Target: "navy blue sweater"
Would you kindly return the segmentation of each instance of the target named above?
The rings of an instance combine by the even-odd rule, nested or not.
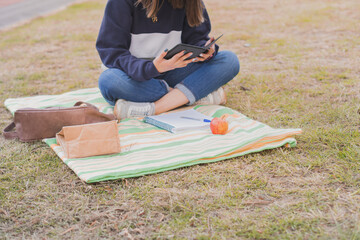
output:
[[[174,9],[168,0],[164,1],[157,15],[158,21],[154,22],[149,18],[146,17],[146,11],[141,4],[135,6],[136,0],[108,0],[103,19],[96,44],[97,50],[104,65],[109,68],[118,68],[125,72],[133,79],[139,81],[145,81],[160,75],[156,68],[151,60],[159,55],[166,49],[170,49],[179,43],[185,43],[200,46],[204,46],[209,39],[209,34],[211,30],[211,24],[206,9],[204,11],[205,22],[196,27],[189,27],[184,9]]]

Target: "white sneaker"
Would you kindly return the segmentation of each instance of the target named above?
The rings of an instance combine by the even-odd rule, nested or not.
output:
[[[155,105],[154,103],[146,102],[135,102],[127,101],[122,99],[118,99],[114,107],[114,114],[118,120],[131,117],[143,117],[153,115],[155,114]]]
[[[195,102],[194,105],[204,105],[209,104],[218,105],[222,105],[226,104],[227,100],[226,98],[226,94],[223,88],[221,86],[220,88],[209,94],[205,97]]]

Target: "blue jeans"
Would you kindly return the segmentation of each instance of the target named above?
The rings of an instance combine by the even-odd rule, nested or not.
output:
[[[147,81],[141,82],[133,80],[124,72],[116,68],[111,68],[104,71],[99,78],[99,88],[104,98],[113,106],[119,98],[135,102],[155,102],[169,92],[169,87],[178,89],[183,92],[188,99],[190,104],[206,96],[210,93],[216,90],[234,78],[238,73],[240,69],[239,61],[236,55],[229,51],[221,51],[209,61],[201,63],[189,63],[186,67],[173,70],[165,73],[156,78],[151,79]]]

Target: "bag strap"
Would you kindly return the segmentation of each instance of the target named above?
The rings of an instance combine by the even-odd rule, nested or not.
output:
[[[100,115],[104,117],[109,120],[116,120],[116,118],[114,114],[107,114],[100,112],[98,108],[94,105],[86,102],[81,101],[77,101],[79,102],[76,102],[74,106],[79,106],[84,105],[92,108],[96,110],[98,115]]]
[[[89,107],[93,108],[99,111],[99,109],[94,105],[86,102],[80,101],[79,101],[75,103],[74,106],[78,106],[85,105]]]
[[[10,131],[13,130],[15,127],[15,122],[12,122],[12,123],[8,125],[8,126],[4,128],[3,133],[4,137],[6,138],[4,139],[13,139],[18,138],[18,133],[16,131],[12,132]]]

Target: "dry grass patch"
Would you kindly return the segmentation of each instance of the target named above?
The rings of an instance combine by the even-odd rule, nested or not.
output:
[[[305,132],[298,138],[298,146],[293,149],[276,149],[207,165],[195,166],[138,178],[91,184],[83,184],[44,143],[22,143],[0,139],[0,239],[34,238],[67,239],[90,238],[187,239],[360,239],[360,134],[359,130],[360,86],[360,40],[359,36],[360,4],[355,0],[313,0],[223,1],[207,0],[206,4],[212,19],[214,36],[225,33],[220,42],[222,49],[234,49],[241,62],[241,74],[226,86],[228,93],[228,106],[271,126],[288,128],[301,127]],[[1,33],[0,46],[0,128],[4,127],[12,118],[3,105],[5,98],[44,94],[58,94],[70,90],[97,86],[100,62],[94,46],[103,13],[104,1],[96,0],[74,5],[52,16],[37,19],[28,24]]]

